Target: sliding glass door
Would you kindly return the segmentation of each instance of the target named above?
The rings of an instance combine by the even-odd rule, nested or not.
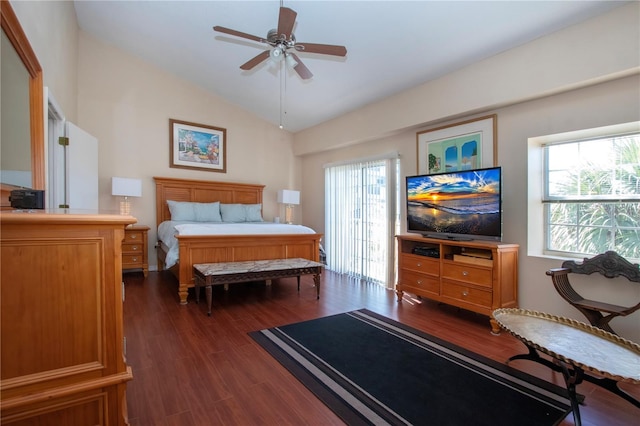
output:
[[[394,235],[396,231],[397,177],[397,154],[391,154],[381,158],[362,160],[351,163],[332,164],[325,166],[325,235],[328,269],[367,281],[373,281],[392,288],[394,281]]]

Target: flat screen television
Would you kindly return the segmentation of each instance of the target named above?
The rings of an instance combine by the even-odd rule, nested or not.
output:
[[[456,240],[471,240],[476,239],[500,241],[502,236],[502,199],[501,195],[502,183],[500,167],[458,171],[427,175],[406,176],[407,226],[408,232],[421,234],[426,237]]]

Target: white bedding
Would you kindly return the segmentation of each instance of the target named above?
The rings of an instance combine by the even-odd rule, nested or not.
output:
[[[300,225],[265,222],[223,223],[214,223],[171,221],[165,221],[160,224],[158,228],[158,238],[169,248],[165,261],[165,268],[169,268],[176,264],[178,260],[179,251],[178,240],[174,237],[177,235],[242,235],[291,234],[313,234],[317,233],[313,229]]]

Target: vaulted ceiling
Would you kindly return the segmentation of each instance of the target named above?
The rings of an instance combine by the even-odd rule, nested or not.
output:
[[[282,124],[288,131],[299,131],[533,40],[603,13],[628,2],[605,1],[270,1],[74,1],[80,27],[97,38],[193,83],[275,124]],[[313,74],[313,78],[304,81],[293,71],[268,60],[249,71],[243,71],[238,67],[270,46],[261,43],[216,32],[211,28],[217,25],[265,38],[269,30],[277,26],[280,5],[296,10],[297,20],[293,31],[298,41],[346,46],[347,54],[345,58],[298,52],[299,57]]]

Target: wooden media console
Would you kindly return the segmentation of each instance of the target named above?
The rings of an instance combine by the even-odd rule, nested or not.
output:
[[[399,260],[396,290],[398,301],[402,301],[404,292],[427,298],[482,314],[490,317],[492,333],[500,333],[500,328],[493,318],[491,313],[497,308],[517,308],[518,245],[499,242],[474,240],[470,241],[443,240],[423,237],[417,234],[397,235]]]

